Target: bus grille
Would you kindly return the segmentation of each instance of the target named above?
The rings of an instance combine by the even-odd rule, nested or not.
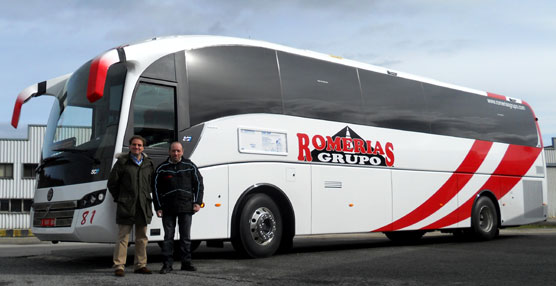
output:
[[[77,206],[77,201],[63,201],[65,202],[45,203],[37,203],[33,204],[34,213],[33,220],[33,227],[71,227],[75,210]]]

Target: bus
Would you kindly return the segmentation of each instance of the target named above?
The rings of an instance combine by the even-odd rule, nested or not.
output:
[[[136,133],[148,139],[145,151],[157,164],[167,159],[169,143],[176,140],[182,143],[185,156],[197,164],[204,178],[205,192],[203,209],[194,216],[191,235],[193,241],[216,245],[230,241],[236,250],[250,257],[266,257],[291,247],[295,236],[327,234],[383,232],[392,240],[413,240],[432,230],[469,235],[485,240],[496,238],[501,228],[543,221],[547,219],[547,187],[543,148],[538,121],[530,106],[523,100],[449,84],[334,56],[253,40],[214,36],[174,36],[154,39],[109,50],[89,61],[72,73],[27,87],[17,98],[11,124],[17,126],[22,105],[33,97],[47,95],[55,97],[47,127],[32,210],[32,231],[38,239],[50,241],[112,242],[116,239],[115,203],[107,189],[107,179],[117,154],[129,151],[128,139]],[[163,240],[162,221],[156,217],[147,229],[150,242]]]

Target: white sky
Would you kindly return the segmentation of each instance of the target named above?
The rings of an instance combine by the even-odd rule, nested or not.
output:
[[[35,99],[24,105],[18,130],[8,127],[17,94],[27,86],[74,71],[83,63],[104,51],[122,44],[135,42],[158,36],[182,34],[207,34],[251,38],[329,54],[390,68],[462,86],[523,99],[532,106],[539,120],[545,145],[551,145],[549,138],[556,135],[556,1],[463,0],[363,1],[344,0],[340,1],[317,0],[275,1],[251,0],[197,0],[193,1],[167,0],[113,0],[91,1],[57,0],[35,1],[0,1],[0,58],[3,68],[0,72],[0,82],[3,88],[0,94],[0,137],[16,137],[26,133],[25,126],[29,124],[45,124],[53,101],[47,97]]]

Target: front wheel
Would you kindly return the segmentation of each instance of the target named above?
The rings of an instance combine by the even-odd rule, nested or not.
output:
[[[478,199],[475,204],[472,210],[472,215],[471,219],[472,229],[474,237],[480,240],[490,240],[496,237],[499,233],[498,226],[498,215],[494,204],[490,198],[483,196]]]
[[[246,201],[239,213],[238,221],[236,225],[236,231],[232,238],[232,244],[236,250],[252,258],[258,258],[271,256],[278,250],[283,232],[283,227],[281,214],[275,202],[268,196],[264,194],[255,194],[247,197]]]

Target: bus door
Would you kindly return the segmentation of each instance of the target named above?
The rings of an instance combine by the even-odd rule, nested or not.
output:
[[[148,67],[141,77],[135,89],[131,104],[127,128],[124,140],[123,152],[129,152],[129,138],[134,135],[140,135],[147,140],[144,151],[153,161],[155,168],[168,158],[168,149],[171,143],[177,140],[177,133],[184,123],[188,123],[189,119],[184,117],[188,114],[178,111],[182,101],[178,95],[183,90],[178,83],[179,76],[176,71],[176,66],[182,66],[181,70],[185,64],[183,51],[180,58],[180,53],[172,54],[163,57]],[[147,234],[150,241],[163,240],[163,232],[161,220],[154,215]]]

